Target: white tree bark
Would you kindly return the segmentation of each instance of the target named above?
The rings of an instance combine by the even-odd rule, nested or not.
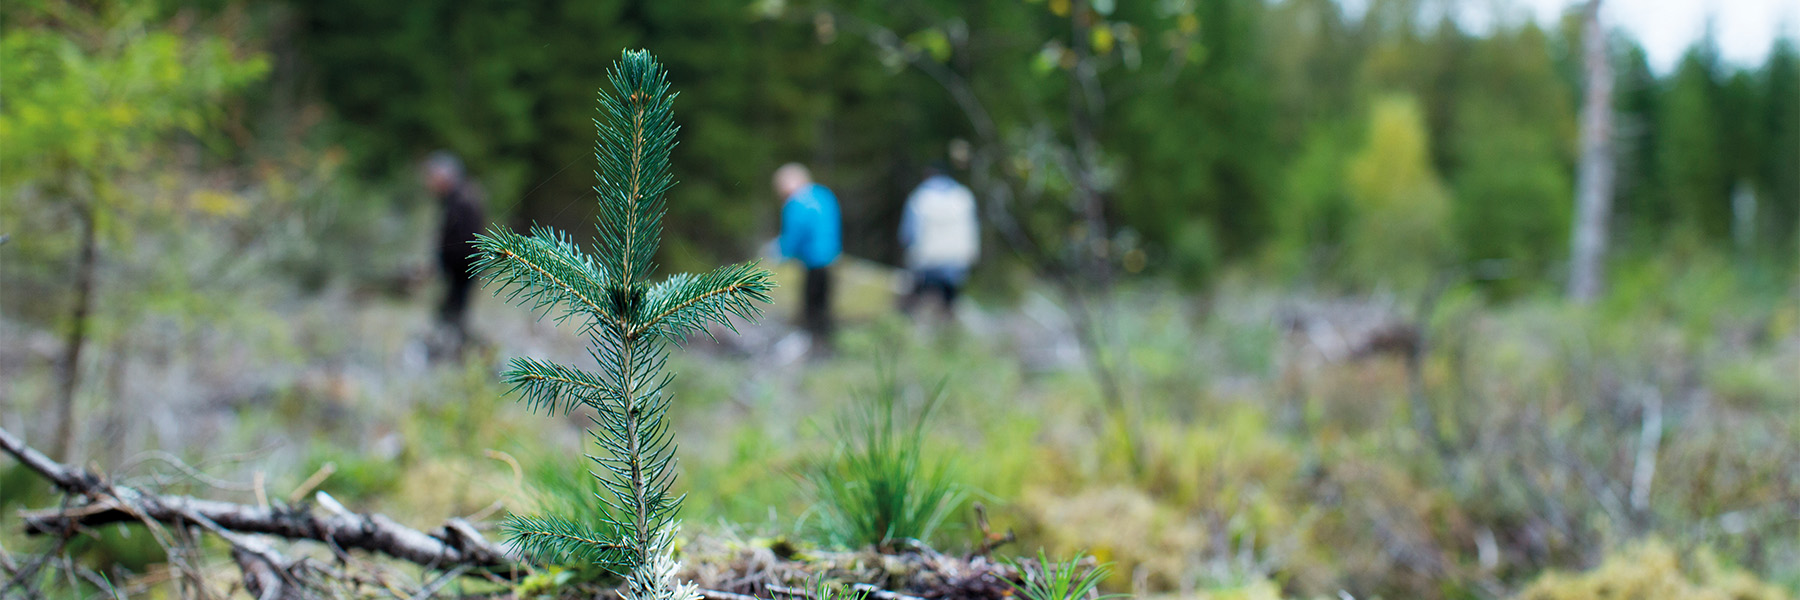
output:
[[[1585,10],[1585,54],[1586,76],[1585,96],[1581,116],[1580,159],[1576,195],[1577,204],[1573,230],[1568,292],[1571,299],[1585,303],[1595,300],[1602,286],[1604,257],[1606,250],[1615,172],[1611,143],[1613,114],[1612,105],[1613,76],[1607,49],[1607,35],[1600,19],[1601,0],[1590,0]]]

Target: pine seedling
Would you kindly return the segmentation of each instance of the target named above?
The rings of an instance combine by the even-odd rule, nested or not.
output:
[[[589,433],[603,451],[589,456],[601,488],[595,499],[606,507],[597,523],[551,515],[509,518],[506,527],[518,547],[539,560],[556,563],[587,561],[619,573],[626,581],[625,600],[687,600],[697,597],[693,585],[678,581],[671,547],[682,497],[673,495],[675,448],[666,418],[671,376],[663,373],[669,344],[714,323],[731,328],[731,317],[755,318],[773,285],[770,274],[753,263],[728,266],[703,274],[677,274],[652,285],[653,258],[661,239],[665,192],[673,185],[668,166],[678,128],[673,124],[671,94],[663,68],[647,51],[625,51],[609,74],[612,93],[600,92],[596,152],[600,212],[597,242],[590,255],[563,233],[536,227],[525,236],[498,227],[478,238],[476,271],[498,286],[496,293],[559,322],[577,321],[600,368],[594,372],[532,358],[514,358],[502,378],[530,408],[552,414],[567,413],[579,405],[593,408]]]

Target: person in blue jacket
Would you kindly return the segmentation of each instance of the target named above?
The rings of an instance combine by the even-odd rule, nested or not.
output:
[[[773,177],[774,192],[783,200],[781,219],[781,231],[778,243],[781,258],[799,261],[806,268],[803,294],[802,325],[811,335],[815,344],[828,349],[833,328],[831,313],[832,279],[830,268],[841,252],[841,218],[836,197],[829,189],[814,182],[808,169],[796,162],[779,167]]]

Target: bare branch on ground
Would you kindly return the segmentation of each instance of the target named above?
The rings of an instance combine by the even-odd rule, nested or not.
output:
[[[262,534],[322,542],[339,549],[377,552],[428,567],[510,568],[517,563],[506,549],[482,537],[473,526],[458,519],[450,519],[442,528],[429,534],[400,524],[381,514],[315,515],[303,508],[263,507],[172,495],[160,495],[109,484],[97,474],[64,466],[32,448],[4,429],[0,429],[0,448],[68,494],[84,498],[87,502],[60,509],[24,513],[24,530],[31,535],[55,534],[107,524],[145,520],[161,523],[202,525],[216,533]],[[229,540],[240,546],[241,540]]]

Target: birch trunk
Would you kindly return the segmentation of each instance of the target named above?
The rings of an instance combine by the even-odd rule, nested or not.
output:
[[[1585,49],[1586,83],[1581,119],[1580,161],[1576,194],[1577,207],[1572,238],[1572,253],[1569,272],[1568,292],[1571,299],[1584,303],[1591,302],[1599,295],[1603,277],[1603,264],[1607,243],[1615,170],[1611,146],[1613,77],[1608,55],[1606,32],[1600,21],[1601,0],[1590,0],[1585,10]]]

